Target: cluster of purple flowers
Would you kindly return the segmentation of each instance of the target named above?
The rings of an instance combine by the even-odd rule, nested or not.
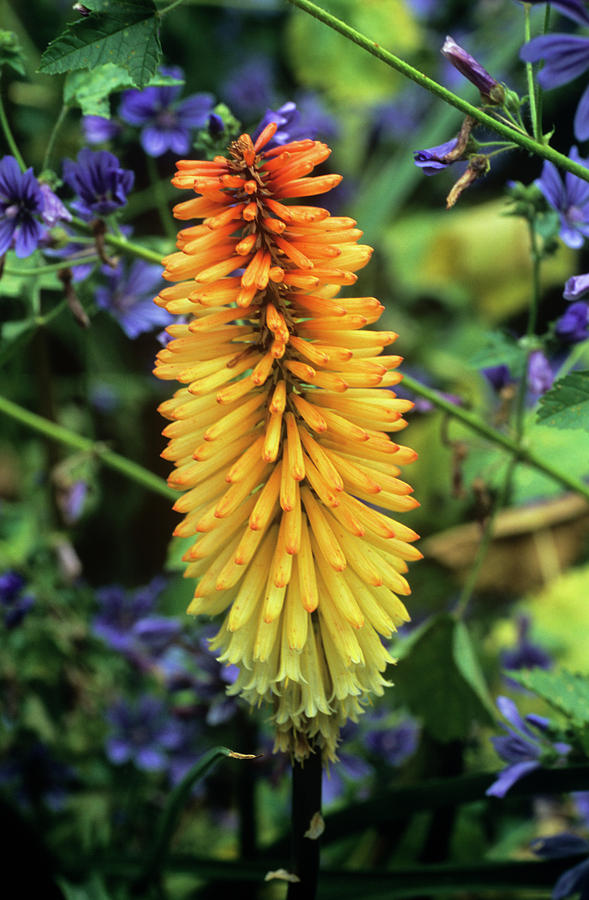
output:
[[[9,249],[13,249],[17,257],[23,258],[32,254],[47,234],[47,228],[51,228],[60,220],[67,221],[71,220],[71,215],[48,185],[39,183],[31,168],[22,172],[16,159],[12,156],[4,156],[0,161],[0,257],[4,255]]]
[[[25,590],[26,583],[24,578],[14,570],[9,570],[0,575],[0,607],[3,611],[3,619],[5,627],[9,629],[14,628],[20,624],[34,604],[34,597]]]

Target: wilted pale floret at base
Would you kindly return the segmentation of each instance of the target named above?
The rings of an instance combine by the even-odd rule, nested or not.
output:
[[[183,386],[159,410],[171,421],[164,431],[170,442],[162,455],[176,465],[168,482],[183,493],[174,506],[184,517],[174,534],[195,539],[185,557],[187,577],[199,579],[189,613],[226,616],[213,644],[221,661],[239,666],[241,675],[230,689],[255,704],[271,703],[278,746],[301,760],[315,747],[334,757],[340,726],[359,715],[372,694],[382,694],[391,657],[382,642],[409,618],[400,596],[411,593],[404,576],[408,562],[422,556],[414,547],[415,531],[388,516],[417,506],[399,468],[415,460],[415,452],[388,437],[406,427],[402,415],[413,405],[389,390],[402,379],[396,370],[402,358],[382,353],[397,335],[365,329],[379,318],[384,307],[374,297],[337,297],[341,286],[355,284],[355,272],[368,262],[372,248],[357,243],[362,233],[351,218],[331,216],[325,209],[288,202],[326,192],[339,183],[340,175],[308,176],[331,152],[325,144],[305,139],[263,151],[277,126],[270,124],[255,143],[245,134],[230,146],[228,156],[208,161],[179,161],[174,185],[200,195],[175,206],[176,218],[205,220],[178,233],[178,251],[166,257],[164,278],[178,283],[163,290],[156,302],[173,314],[194,316],[190,323],[168,326],[172,341],[159,353],[155,372],[160,378],[179,381]]]

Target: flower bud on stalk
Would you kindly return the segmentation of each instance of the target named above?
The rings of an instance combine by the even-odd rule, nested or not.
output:
[[[415,460],[415,452],[390,440],[407,425],[401,415],[414,405],[388,390],[400,381],[399,356],[381,355],[397,334],[361,329],[377,321],[384,308],[374,297],[338,297],[341,285],[352,285],[373,251],[358,241],[362,233],[351,218],[330,215],[326,209],[287,202],[328,191],[341,181],[340,175],[309,175],[331,152],[325,144],[306,139],[265,150],[277,126],[271,122],[254,142],[246,133],[230,145],[228,156],[206,161],[180,161],[173,185],[198,194],[174,207],[176,218],[205,220],[179,231],[177,252],[166,256],[164,278],[177,283],[163,290],[155,301],[173,314],[193,316],[189,323],[168,326],[172,341],[158,353],[155,375],[183,385],[159,410],[171,422],[164,431],[170,442],[162,455],[176,465],[168,483],[184,493],[174,506],[184,517],[174,533],[195,539],[185,555],[187,577],[199,579],[189,613],[226,616],[212,644],[222,662],[238,665],[241,673],[229,690],[257,706],[263,699],[272,705],[277,747],[300,761],[316,749],[333,760],[341,725],[358,717],[371,694],[381,695],[387,682],[383,674],[392,659],[381,641],[409,618],[399,595],[408,595],[407,562],[422,556],[412,545],[416,532],[380,511],[405,512],[416,506],[411,487],[400,478],[400,467]]]
[[[465,50],[457,44],[451,36],[447,36],[441,51],[444,56],[451,62],[454,67],[477,87],[484,102],[494,105],[501,106],[505,100],[505,88],[487,72],[481,64]]]

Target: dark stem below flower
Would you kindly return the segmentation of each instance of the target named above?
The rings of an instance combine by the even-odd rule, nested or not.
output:
[[[292,808],[291,819],[292,823],[291,844],[292,859],[290,871],[298,877],[298,881],[289,883],[287,895],[287,900],[315,900],[319,870],[320,848],[318,838],[306,836],[311,828],[313,817],[321,812],[322,761],[321,753],[318,748],[302,762],[294,762],[292,768]]]

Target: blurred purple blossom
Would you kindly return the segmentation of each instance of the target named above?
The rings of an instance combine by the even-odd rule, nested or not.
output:
[[[561,762],[571,750],[570,745],[560,742],[551,742],[548,734],[549,720],[534,714],[529,714],[522,718],[513,701],[506,697],[502,696],[497,698],[497,707],[512,727],[501,725],[508,735],[490,738],[499,756],[509,764],[499,775],[495,782],[486,790],[488,796],[504,797],[507,791],[520,779],[530,772],[540,767],[544,761]]]
[[[25,258],[33,253],[44,234],[44,230],[37,217],[42,216],[45,208],[45,200],[41,186],[33,174],[32,167],[22,173],[14,156],[4,156],[0,161],[0,256],[4,255],[9,249],[13,248],[18,258]]]
[[[535,183],[539,188],[549,204],[559,213],[561,226],[560,231],[560,237],[566,245],[572,248],[578,248],[582,246],[585,238],[589,233],[589,183],[574,175],[567,172],[563,182],[555,166],[548,161],[544,161],[541,177]],[[569,152],[570,159],[587,167],[587,160],[580,157],[577,149],[574,145]]]
[[[585,5],[585,0],[549,0],[551,6],[558,10],[562,13],[580,24],[589,25],[589,14]],[[528,2],[535,5],[548,2],[545,0],[519,0],[519,2]]]
[[[121,102],[119,113],[122,119],[132,125],[141,127],[140,141],[145,152],[152,157],[158,157],[169,151],[179,156],[187,155],[191,147],[191,131],[206,125],[214,104],[213,95],[206,93],[193,94],[183,100],[179,100],[182,89],[182,85],[163,85],[148,87],[143,90],[131,90],[124,93]],[[178,67],[161,67],[160,74],[184,81],[184,72]]]
[[[504,364],[483,368],[481,372],[489,382],[496,392],[500,392],[504,387],[515,382],[510,373],[509,367]]]
[[[536,854],[547,859],[558,859],[580,854],[589,854],[589,843],[584,839],[574,834],[565,832],[557,835],[538,839],[532,843],[531,848]],[[574,895],[580,900],[589,900],[589,859],[586,859],[562,873],[555,884],[551,896],[553,900],[566,900]]]
[[[145,620],[152,611],[159,595],[165,586],[166,580],[162,577],[155,577],[149,584],[134,591],[127,591],[118,585],[101,588],[95,594],[100,608],[92,623],[92,630],[111,647],[120,652],[132,656],[140,651],[141,647],[135,630],[139,623]]]
[[[577,343],[586,340],[589,335],[588,329],[589,325],[589,305],[583,301],[578,301],[571,304],[562,316],[556,321],[555,328],[555,335],[562,341],[568,343]]]
[[[579,299],[589,292],[589,273],[577,276],[573,276],[567,280],[563,294],[564,299],[569,300],[577,300]]]
[[[451,164],[453,160],[449,162],[445,161],[446,156],[456,148],[457,144],[457,139],[456,138],[437,146],[427,149],[416,151],[413,154],[415,165],[422,169],[425,175],[434,175]]]
[[[528,616],[521,615],[518,620],[518,641],[515,648],[504,651],[501,655],[501,664],[504,669],[511,670],[527,669],[537,667],[545,669],[551,668],[552,662],[550,655],[539,646],[533,643],[529,638],[530,620]],[[511,685],[521,689],[520,685],[509,679]]]
[[[322,777],[322,801],[324,806],[329,806],[344,795],[347,781],[355,785],[369,777],[372,773],[372,767],[361,758],[341,749],[338,752],[338,761],[330,767],[329,771],[324,770]]]
[[[221,91],[224,100],[234,113],[244,121],[249,122],[261,115],[264,109],[272,104],[274,97],[273,87],[275,75],[272,63],[267,56],[259,54],[248,59],[237,68],[233,70],[223,84]]]
[[[30,745],[23,747],[22,742],[4,752],[0,767],[0,788],[5,788],[24,810],[37,813],[40,805],[54,812],[63,808],[67,795],[67,790],[75,780],[75,773],[73,769],[56,759],[47,745],[38,740]]]
[[[63,178],[80,199],[72,203],[72,208],[81,216],[87,220],[95,216],[107,216],[126,204],[128,194],[134,184],[134,173],[121,167],[117,157],[105,150],[94,151],[87,149],[83,149],[78,153],[77,162],[67,159],[63,163]]]
[[[163,702],[149,695],[144,695],[135,704],[120,699],[107,710],[106,717],[111,727],[111,733],[106,742],[106,752],[109,759],[115,766],[130,762],[143,771],[163,771],[168,767],[168,753],[179,747],[183,738],[182,724],[176,720]]]
[[[379,717],[373,716],[372,721],[375,727],[369,727],[364,738],[368,750],[387,764],[393,766],[400,766],[413,754],[417,748],[419,737],[419,727],[413,719],[407,719],[392,727],[384,721],[380,725],[378,721]]]
[[[5,627],[11,629],[19,625],[30,610],[34,604],[34,598],[24,591],[26,582],[20,574],[13,570],[8,570],[0,575],[0,606],[3,611],[3,619]]]
[[[290,100],[276,110],[267,109],[261,120],[252,135],[254,141],[269,123],[276,122],[278,127],[272,139],[265,146],[265,150],[294,141],[318,136],[329,138],[334,137],[337,132],[337,125],[335,121],[324,109],[319,99],[313,95],[306,95],[296,103]]]
[[[81,516],[88,492],[88,485],[86,481],[82,479],[77,479],[66,485],[61,486],[57,493],[56,500],[65,522],[68,526],[74,524]]]
[[[94,144],[107,142],[121,133],[121,126],[115,119],[98,116],[90,115],[82,117],[82,127],[85,139],[88,144]]]
[[[529,355],[527,376],[528,384],[528,388],[533,400],[550,389],[554,379],[554,374],[547,358],[541,350],[535,350]]]
[[[161,267],[141,260],[135,260],[128,269],[121,263],[114,270],[104,266],[103,271],[107,279],[107,285],[96,287],[95,299],[98,306],[110,312],[117,320],[129,338],[134,339],[139,335],[157,327],[168,326],[175,318],[163,308],[156,305],[152,300],[161,288]]]

